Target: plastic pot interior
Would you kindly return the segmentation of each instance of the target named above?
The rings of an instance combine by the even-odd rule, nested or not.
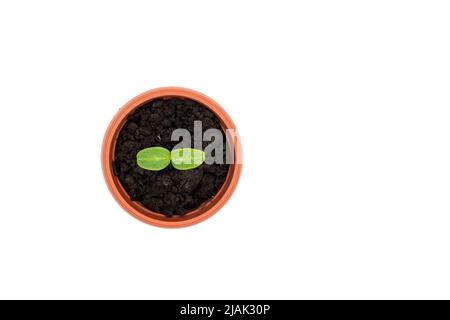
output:
[[[232,120],[220,105],[212,99],[201,93],[190,89],[175,87],[165,87],[150,90],[139,95],[131,100],[121,108],[119,110],[112,120],[105,134],[102,149],[102,167],[105,180],[112,195],[122,208],[130,214],[141,221],[155,226],[162,227],[173,228],[190,226],[205,220],[217,212],[228,201],[235,189],[239,180],[242,168],[242,154],[240,142],[235,126]],[[234,136],[232,149],[234,153],[235,163],[230,165],[227,177],[222,187],[214,197],[204,203],[198,208],[189,212],[182,216],[167,217],[163,214],[152,211],[146,208],[138,202],[132,201],[113,171],[113,164],[115,153],[116,140],[123,126],[127,120],[128,115],[145,103],[151,100],[166,97],[175,97],[188,98],[197,101],[208,108],[215,113],[219,120],[223,130],[232,129],[236,132]]]

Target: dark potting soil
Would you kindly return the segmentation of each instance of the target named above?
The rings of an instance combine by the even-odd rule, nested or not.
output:
[[[216,194],[225,181],[229,168],[229,164],[214,164],[208,165],[204,163],[198,168],[184,171],[176,170],[171,164],[166,168],[160,171],[150,171],[140,168],[136,162],[136,155],[140,150],[150,147],[164,147],[170,151],[180,141],[171,141],[172,132],[178,128],[187,129],[191,134],[191,146],[194,147],[194,121],[202,121],[202,133],[211,128],[222,130],[225,145],[225,135],[215,114],[198,102],[189,99],[175,98],[156,99],[146,103],[129,116],[118,136],[115,152],[114,170],[122,185],[133,201],[138,201],[151,210],[168,216],[181,215],[198,207]],[[211,142],[202,142],[203,149]],[[224,148],[224,158],[226,153]]]

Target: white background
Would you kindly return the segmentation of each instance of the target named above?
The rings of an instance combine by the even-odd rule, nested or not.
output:
[[[0,3],[0,155],[0,298],[307,298],[450,298],[450,3],[442,1],[191,1],[4,1]],[[100,163],[101,142],[108,123],[119,108],[132,97],[151,88],[169,85],[184,86],[204,92],[224,106],[239,127],[244,149],[244,171],[238,188],[226,207],[208,221],[187,229],[167,230],[145,225],[126,214],[115,202],[104,184]]]

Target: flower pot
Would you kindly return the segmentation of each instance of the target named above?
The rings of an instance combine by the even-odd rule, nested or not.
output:
[[[237,134],[236,128],[232,120],[229,116],[219,104],[205,95],[196,91],[190,89],[175,87],[164,87],[162,88],[152,89],[137,96],[124,105],[116,114],[112,120],[105,134],[103,142],[101,158],[103,173],[106,183],[111,193],[120,206],[131,215],[141,221],[155,226],[171,228],[184,227],[196,224],[210,217],[226,204],[237,186],[240,176],[242,168],[242,154],[240,140]],[[168,217],[160,213],[148,209],[141,203],[137,201],[133,201],[121,183],[116,174],[113,167],[113,163],[115,159],[115,152],[118,136],[128,118],[133,112],[144,104],[157,99],[172,97],[189,99],[199,103],[214,113],[219,120],[223,131],[230,129],[235,131],[231,146],[231,150],[234,154],[234,162],[230,164],[224,183],[213,197],[202,203],[199,207],[187,212],[183,215]]]

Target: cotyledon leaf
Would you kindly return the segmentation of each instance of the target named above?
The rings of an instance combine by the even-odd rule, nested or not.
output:
[[[138,152],[136,157],[138,166],[142,168],[142,169],[154,171],[159,171],[165,168],[169,165],[171,156],[170,151],[162,147],[149,147],[151,148],[146,148]]]
[[[199,166],[204,162],[205,158],[205,153],[201,150],[189,148],[183,148],[179,149],[175,149],[171,151],[171,160],[173,167],[179,170],[188,170],[193,169]]]

